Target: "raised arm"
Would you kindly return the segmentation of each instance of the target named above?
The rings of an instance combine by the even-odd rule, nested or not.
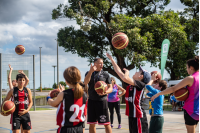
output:
[[[10,64],[9,65],[10,71],[8,77],[9,88],[12,89],[13,89],[12,81],[11,80],[11,76],[13,68],[12,68]]]
[[[182,88],[187,86],[191,86],[193,84],[194,80],[195,79],[191,76],[189,76],[185,78],[180,82],[174,86],[171,87],[166,89],[165,90],[158,93],[154,95],[151,99],[153,102],[154,100],[154,99],[158,97],[160,95],[162,95],[169,94],[178,90]]]
[[[26,81],[24,87],[26,87],[27,86],[29,82],[29,78],[27,77],[23,71],[24,70],[19,70],[18,72],[25,75]]]
[[[96,66],[95,66],[91,64],[90,69],[86,76],[85,75],[84,84],[88,84],[90,82],[92,73],[97,69]]]
[[[125,73],[123,73],[117,64],[112,57],[112,56],[107,53],[106,52],[106,56],[110,59],[113,66],[114,70],[123,81],[131,85],[135,85],[134,80],[133,79],[129,77],[129,71],[128,70],[124,68],[123,71],[124,69]]]

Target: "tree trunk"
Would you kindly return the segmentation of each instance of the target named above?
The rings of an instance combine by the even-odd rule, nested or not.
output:
[[[122,89],[123,87],[126,91],[127,84],[126,83],[122,81]],[[122,97],[122,103],[125,103],[125,93]]]

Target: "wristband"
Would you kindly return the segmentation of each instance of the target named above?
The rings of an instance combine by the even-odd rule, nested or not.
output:
[[[48,96],[47,95],[46,99],[48,103],[48,99],[52,97]]]

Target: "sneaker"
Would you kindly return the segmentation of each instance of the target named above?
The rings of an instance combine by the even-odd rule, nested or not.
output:
[[[113,125],[111,123],[111,128],[113,128]]]
[[[121,129],[121,125],[118,125],[118,129]]]

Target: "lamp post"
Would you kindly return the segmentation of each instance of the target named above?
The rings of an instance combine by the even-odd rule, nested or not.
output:
[[[54,66],[54,85],[55,83],[55,69],[56,65],[52,65],[53,68]]]
[[[43,47],[39,47],[40,49],[40,92],[42,92],[42,82],[41,79],[42,81],[41,76],[41,48]]]
[[[58,43],[57,39],[55,39],[57,42],[57,88],[59,88],[59,65],[58,52]]]

